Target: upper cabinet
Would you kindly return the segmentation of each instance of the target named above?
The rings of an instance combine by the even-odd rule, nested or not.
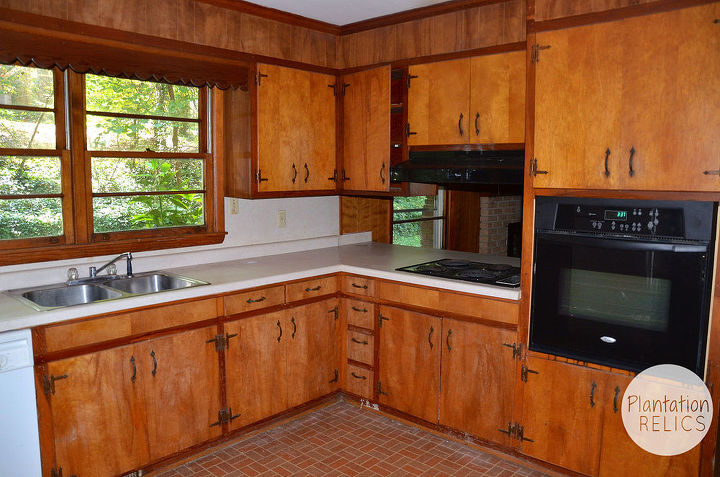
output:
[[[524,143],[525,79],[525,51],[514,52],[409,66],[408,114],[408,142],[410,146],[509,143]]]
[[[344,190],[365,191],[388,191],[390,183],[389,178],[390,154],[390,115],[391,101],[390,96],[391,74],[389,65],[378,68],[343,76],[343,161],[342,186]]]
[[[717,191],[720,187],[720,129],[720,60],[716,53],[720,47],[720,3],[706,5],[605,23],[536,34],[538,53],[536,57],[534,156],[536,160],[534,186],[538,188],[569,188],[690,191]]]
[[[224,93],[225,139],[226,195],[236,197],[271,196],[290,193],[336,191],[336,117],[335,76],[258,63],[255,82],[248,92],[237,90]]]

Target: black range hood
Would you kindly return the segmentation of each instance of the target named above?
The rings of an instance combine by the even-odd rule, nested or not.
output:
[[[427,150],[425,151],[410,151],[409,160],[396,165],[390,168],[390,179],[395,182],[410,182],[440,184],[523,184],[524,150]]]

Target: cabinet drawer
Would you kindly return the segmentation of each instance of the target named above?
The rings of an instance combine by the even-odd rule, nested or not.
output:
[[[512,324],[517,324],[519,315],[519,303],[504,301],[476,296],[464,295],[446,292],[441,294],[440,299],[440,309],[447,312],[489,320]]]
[[[372,303],[357,300],[343,299],[348,325],[374,330],[375,305]]]
[[[372,365],[374,360],[374,336],[354,331],[347,331],[347,358],[350,360],[356,361],[370,365]]]
[[[284,286],[280,285],[246,292],[239,293],[224,297],[225,313],[227,316],[259,309],[283,304],[285,300],[285,293]]]
[[[378,287],[378,297],[384,300],[416,306],[430,308],[437,310],[440,303],[440,292],[437,290],[429,289],[389,282],[381,281]]]
[[[357,276],[344,276],[342,280],[342,291],[349,294],[368,296],[374,296],[375,288],[375,284],[374,280]]]
[[[291,302],[321,296],[337,292],[337,277],[335,276],[323,278],[313,279],[286,285],[287,302]]]
[[[347,364],[346,383],[345,388],[349,393],[371,400],[373,399],[373,390],[374,372],[354,365]]]

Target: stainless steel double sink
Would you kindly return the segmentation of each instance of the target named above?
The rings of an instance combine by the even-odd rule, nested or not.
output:
[[[71,306],[109,301],[135,296],[150,294],[205,285],[210,283],[166,272],[148,272],[127,276],[108,276],[72,281],[67,283],[12,290],[5,292],[22,302],[39,311],[49,310]]]

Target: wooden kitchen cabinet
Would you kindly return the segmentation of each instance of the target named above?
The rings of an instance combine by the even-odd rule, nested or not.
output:
[[[50,404],[56,467],[62,467],[65,475],[71,474],[94,476],[119,475],[137,468],[149,461],[149,448],[146,422],[147,418],[145,383],[152,376],[138,368],[140,364],[136,346],[131,345],[78,356],[48,363],[46,381],[52,385],[45,395],[38,391],[38,399],[48,399]]]
[[[536,64],[534,156],[537,160],[537,169],[548,173],[536,175],[533,183],[535,188],[570,188],[699,191],[717,191],[720,187],[720,139],[714,132],[720,128],[720,99],[717,94],[720,84],[720,60],[715,53],[720,46],[719,25],[713,21],[720,15],[720,6],[716,3],[581,27],[537,33],[536,41],[540,48]]]
[[[335,100],[334,91],[335,77],[328,75],[267,64],[258,64],[258,78],[255,117],[257,131],[256,138],[257,164],[255,170],[258,192],[315,191],[336,189],[334,177],[336,168],[335,119]]]
[[[528,374],[524,389],[522,418],[523,438],[521,445],[522,453],[567,469],[589,475],[597,475],[599,466],[603,418],[602,396],[607,395],[607,373],[592,369],[534,357],[527,357]]]
[[[409,66],[410,86],[408,93],[408,120],[411,134],[408,139],[409,146],[434,145],[450,145],[504,143],[524,143],[525,91],[525,51],[513,52]]]
[[[136,347],[138,363],[142,366],[137,372],[144,375],[147,412],[147,428],[151,462],[220,436],[222,429],[219,425],[211,426],[218,418],[218,411],[222,408],[218,356],[213,339],[217,333],[217,327],[213,325],[204,328],[182,332],[140,343]]]
[[[443,318],[441,347],[442,355],[439,413],[439,423],[495,443],[510,447],[512,443],[509,435],[499,431],[507,429],[512,420],[512,416],[516,376],[513,349],[505,345],[514,345],[516,340],[516,331],[493,327],[467,321]]]
[[[280,413],[287,409],[286,359],[288,338],[289,338],[287,312],[281,311],[232,321],[225,324],[225,332],[229,335],[238,335],[230,340],[226,353],[226,382],[227,402],[234,415],[240,414],[230,424],[230,431]]]
[[[651,477],[655,476],[680,477],[698,475],[700,460],[700,445],[682,455],[672,456],[660,456],[648,453],[633,442],[624,427],[620,408],[625,390],[633,378],[631,376],[611,375],[608,379],[606,391],[602,396],[604,411],[599,473],[600,477],[611,477],[619,475],[630,475],[640,477]]]
[[[389,178],[390,152],[390,114],[391,102],[390,93],[391,71],[389,65],[355,73],[343,77],[344,88],[343,105],[343,164],[342,187],[346,190],[369,191],[388,191],[390,183]]]
[[[440,370],[442,335],[441,318],[387,306],[381,306],[379,311],[378,382],[378,400],[382,404],[433,423],[437,422],[440,384]]]

